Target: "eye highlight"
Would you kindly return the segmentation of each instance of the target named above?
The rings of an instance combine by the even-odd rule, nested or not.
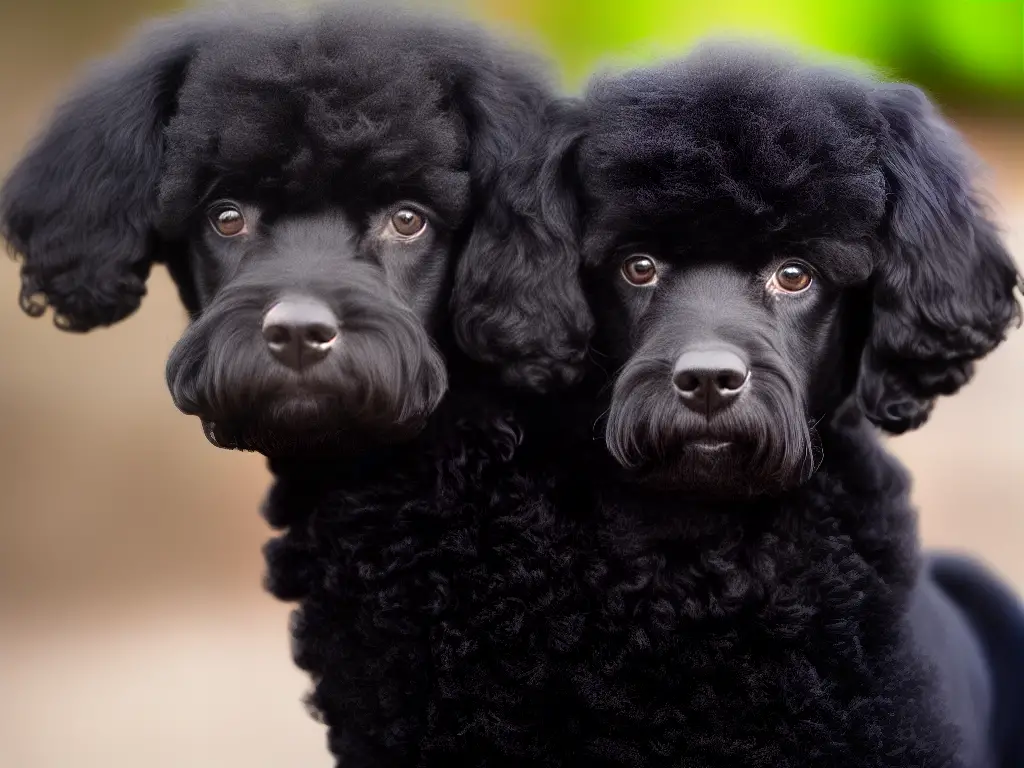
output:
[[[649,256],[645,254],[638,254],[629,257],[622,263],[621,272],[624,279],[631,285],[638,287],[651,287],[657,282],[657,267],[655,261]]]
[[[240,205],[230,201],[220,201],[209,208],[207,214],[209,220],[215,232],[222,237],[231,238],[248,233],[248,227]]]
[[[804,293],[813,283],[813,277],[810,267],[798,262],[788,262],[782,266],[773,274],[768,283],[768,289],[777,292],[792,294]]]
[[[402,207],[390,216],[389,227],[398,238],[404,240],[412,240],[417,238],[425,232],[427,227],[427,217],[411,207]]]

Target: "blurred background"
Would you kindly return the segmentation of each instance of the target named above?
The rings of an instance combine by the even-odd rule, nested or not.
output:
[[[300,705],[307,681],[291,666],[286,627],[288,609],[261,590],[261,545],[269,535],[256,510],[269,480],[261,458],[218,451],[207,443],[197,422],[175,412],[163,382],[164,361],[185,322],[171,282],[157,270],[141,312],[120,326],[82,336],[66,335],[19,312],[17,265],[0,265],[0,768],[160,766],[330,766],[321,730]],[[565,88],[577,89],[591,70],[681,51],[701,35],[756,36],[869,61],[894,77],[916,80],[934,95],[991,168],[990,189],[1015,254],[1024,262],[1024,5],[1019,0],[860,0],[855,2],[723,0],[692,4],[673,0],[461,0],[456,10],[508,28],[545,49],[560,65]],[[1024,591],[1024,519],[1018,483],[1024,471],[1024,330],[982,364],[974,382],[959,396],[942,402],[924,430],[891,442],[911,468],[926,544],[963,549],[981,556]],[[183,6],[173,0],[0,0],[0,173],[6,171],[86,60],[115,48],[138,20]]]

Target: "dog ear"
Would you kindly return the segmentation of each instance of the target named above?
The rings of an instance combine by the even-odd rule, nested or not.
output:
[[[498,367],[505,384],[541,392],[568,385],[580,378],[593,324],[580,281],[580,242],[574,196],[566,175],[576,142],[568,104],[554,102],[544,89],[531,83],[477,75],[466,106],[470,131],[470,176],[476,213],[471,232],[457,266],[452,302],[452,314],[456,340],[469,357]]]
[[[159,245],[154,230],[163,147],[163,127],[172,112],[177,90],[193,52],[212,29],[206,20],[192,19],[159,22],[144,29],[125,53],[98,64],[75,92],[56,111],[50,123],[9,175],[0,194],[0,230],[14,252],[23,259],[20,306],[28,314],[41,317],[48,304],[54,306],[54,323],[63,330],[82,331],[117,322],[137,309],[146,290],[144,286]]]
[[[1014,290],[1021,277],[970,181],[972,161],[961,138],[941,117],[919,89],[905,85],[881,86],[876,95],[886,126],[881,151],[889,195],[882,242],[873,276],[873,313],[869,338],[863,359],[858,393],[862,409],[872,422],[894,435],[916,428],[926,421],[937,396],[953,394],[973,376],[973,363],[995,348],[1004,338],[1009,325],[1020,317]]]

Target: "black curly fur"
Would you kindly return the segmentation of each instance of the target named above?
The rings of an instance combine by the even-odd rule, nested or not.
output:
[[[58,108],[49,125],[6,179],[0,198],[0,230],[12,250],[23,258],[21,306],[30,315],[41,316],[49,305],[55,309],[54,322],[63,330],[82,331],[119,321],[136,310],[146,292],[145,281],[156,256],[152,222],[156,212],[163,146],[162,130],[172,108],[171,99],[197,46],[220,31],[214,18],[152,23],[122,55],[94,66],[83,87]]]
[[[317,682],[310,702],[330,727],[330,743],[340,765],[646,766],[954,766],[955,739],[944,723],[922,662],[913,655],[901,620],[916,570],[915,516],[907,505],[905,474],[882,450],[866,426],[825,436],[827,462],[808,485],[780,499],[725,506],[640,494],[634,487],[593,481],[615,471],[592,455],[566,477],[544,467],[566,467],[566,441],[549,431],[557,416],[534,406],[527,421],[461,395],[436,413],[431,430],[403,449],[344,465],[273,462],[278,479],[264,509],[268,522],[287,531],[267,545],[268,587],[281,599],[301,601],[292,623],[295,659]]]

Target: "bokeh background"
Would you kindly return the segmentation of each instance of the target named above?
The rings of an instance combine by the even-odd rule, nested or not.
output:
[[[164,360],[185,322],[169,279],[157,270],[141,312],[116,328],[72,337],[17,310],[17,266],[0,262],[0,768],[163,766],[329,766],[321,729],[300,706],[307,682],[290,664],[286,626],[288,609],[262,592],[260,546],[269,534],[256,512],[268,479],[261,458],[218,451],[206,442],[197,423],[176,413],[163,384]],[[869,61],[895,77],[916,80],[933,94],[992,169],[988,183],[1015,254],[1024,262],[1024,7],[1020,0],[860,0],[856,2],[720,0],[711,3],[670,0],[460,0],[456,10],[501,26],[545,49],[558,62],[566,89],[577,89],[591,70],[681,51],[702,35],[755,36]],[[942,403],[924,430],[891,442],[912,470],[926,544],[964,549],[981,556],[1024,591],[1024,517],[1019,488],[1024,469],[1024,330],[980,366],[976,380],[960,395]],[[0,172],[5,172],[85,61],[114,48],[138,20],[182,6],[174,0],[0,0]]]

